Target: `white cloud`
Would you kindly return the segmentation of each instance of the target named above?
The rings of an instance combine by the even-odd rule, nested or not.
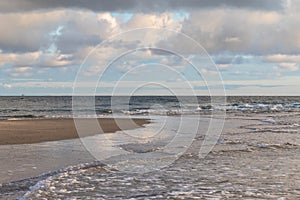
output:
[[[3,87],[6,89],[11,89],[12,87],[12,85],[10,84],[5,84],[7,83],[3,84]]]
[[[16,68],[16,71],[19,72],[23,73],[26,72],[30,71],[34,68],[30,67],[19,67],[21,68]]]
[[[300,63],[300,55],[295,55],[279,54],[275,54],[273,55],[269,55],[265,57],[265,61],[269,62],[280,63],[287,63],[289,62]]]
[[[24,53],[20,54],[12,53],[4,53],[0,54],[0,66],[5,66],[3,65],[8,64],[21,67],[26,66],[28,66],[33,65],[40,55],[40,52],[34,52],[30,53]]]
[[[200,70],[202,76],[206,77],[209,76],[217,76],[219,73],[218,72],[214,70],[210,70],[203,68]]]
[[[151,27],[164,28],[168,28],[170,29],[179,31],[181,28],[182,19],[178,20],[174,20],[174,14],[172,13],[168,13],[154,14],[156,13],[150,14],[146,14],[138,13],[133,15],[131,19],[126,23],[122,25],[123,30],[128,30],[138,28]]]
[[[44,53],[40,51],[36,51],[38,52],[24,53],[19,54],[13,53],[4,53],[0,54],[0,67],[6,65],[10,65],[13,67],[19,67],[17,68],[24,67],[20,69],[29,69],[29,67],[34,67],[32,66],[39,67],[57,67],[69,65],[73,62],[69,61],[70,55]],[[28,68],[23,68],[26,67]]]
[[[234,43],[241,42],[240,38],[238,37],[228,37],[227,39],[226,37],[224,41],[227,43]]]
[[[298,67],[297,63],[281,63],[278,65],[273,67],[273,68],[278,76],[281,75],[281,72],[291,72],[298,71],[299,69],[299,65]]]
[[[279,65],[282,69],[286,69],[288,71],[296,71],[300,68],[297,66],[297,63],[280,63],[280,65]]]

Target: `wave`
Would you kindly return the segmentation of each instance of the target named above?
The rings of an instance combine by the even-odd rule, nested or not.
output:
[[[140,105],[131,106],[128,110],[128,106],[124,105],[120,105],[116,108],[109,107],[97,107],[94,109],[89,109],[85,108],[73,111],[70,109],[65,108],[43,109],[36,109],[24,108],[23,110],[19,109],[1,109],[0,114],[0,120],[11,119],[46,118],[62,118],[85,117],[89,118],[92,117],[97,117],[117,115],[123,116],[134,115],[138,116],[149,115],[182,115],[209,114],[213,111],[231,112],[258,113],[288,112],[296,111],[300,111],[300,103],[296,102],[292,103],[291,102],[287,103],[232,103],[221,105],[213,105],[209,103],[203,104],[190,103],[181,106],[172,104],[161,104],[161,107],[142,106],[140,101]],[[76,112],[76,115],[72,114]]]
[[[59,170],[47,172],[35,177],[32,177],[12,182],[8,183],[1,184],[0,187],[0,197],[3,196],[7,196],[19,194],[23,197],[19,198],[19,200],[23,200],[27,199],[29,195],[33,193],[41,187],[48,180],[54,177],[64,173],[81,172],[79,171],[95,167],[100,167],[104,168],[105,166],[106,165],[99,161],[93,161],[95,162],[87,163],[82,163],[80,164],[59,169]]]
[[[38,118],[42,118],[45,116],[38,116],[30,114],[26,114],[22,115],[8,115],[0,116],[0,117],[3,121],[4,119],[8,120],[21,119],[31,119]]]

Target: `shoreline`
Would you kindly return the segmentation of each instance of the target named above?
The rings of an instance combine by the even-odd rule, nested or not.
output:
[[[57,141],[71,139],[78,139],[79,137],[74,122],[74,118],[59,118],[57,119],[32,119],[4,120],[0,121],[0,145],[30,144],[53,141]],[[101,131],[98,129],[89,126],[94,119],[82,118],[79,120],[87,125],[87,131],[84,135],[84,137],[107,133],[113,133],[117,131],[134,129],[143,127],[145,125],[151,123],[149,119],[141,119],[139,118],[135,119],[123,118],[97,118],[98,122],[102,129]],[[118,125],[121,125],[121,129]]]
[[[164,180],[182,181],[192,189],[199,188],[198,192],[191,193],[191,197],[201,195],[227,197],[222,194],[207,194],[211,191],[227,191],[230,197],[248,196],[249,188],[255,192],[249,197],[268,198],[270,194],[278,198],[283,197],[294,197],[300,193],[297,186],[299,178],[299,148],[299,125],[290,126],[299,123],[299,113],[278,113],[274,115],[253,113],[236,116],[235,114],[228,114],[220,140],[205,159],[199,159],[199,150],[203,141],[202,135],[206,130],[205,125],[211,120],[207,118],[201,118],[200,129],[199,133],[187,151],[171,165],[161,171],[162,182],[156,182],[155,178],[152,183],[165,184]],[[0,197],[15,199],[23,194],[29,186],[38,180],[46,178],[60,170],[69,169],[74,169],[78,166],[89,166],[96,162],[78,139],[27,145],[0,145],[0,150],[4,159],[2,163],[0,181],[2,188],[2,197],[0,192]],[[51,180],[51,184],[59,189],[61,181],[65,184],[68,179],[85,177],[86,176],[93,178],[94,176],[85,172],[73,173]],[[108,177],[117,177],[112,184],[122,187],[124,182],[119,180],[123,180],[124,176],[119,178],[116,174],[107,172]],[[70,191],[77,189],[78,185],[67,182]],[[97,182],[100,186],[96,191],[102,194],[101,186],[105,187],[105,181]],[[48,187],[41,188],[42,194],[52,194]],[[206,187],[202,188],[198,178],[203,176]],[[277,123],[271,123],[260,119],[273,120]],[[141,185],[145,179],[138,179]],[[122,134],[117,133],[109,134],[116,136]],[[152,123],[149,125],[150,129],[156,123]],[[149,180],[153,177],[145,175]],[[231,190],[234,186],[239,190]],[[138,150],[143,148],[137,145]],[[260,177],[269,177],[264,180]],[[90,172],[97,168],[91,168]],[[177,187],[175,184],[169,186]]]
[[[20,180],[28,180],[32,178],[70,166],[77,165],[81,163],[90,163],[95,161],[95,158],[89,153],[81,142],[77,133],[73,119],[74,118],[60,118],[56,119],[29,119],[7,120],[0,121],[0,146],[1,156],[0,188],[3,186],[13,182],[19,183]],[[122,126],[122,130],[131,130],[142,127],[147,124],[151,123],[149,119],[133,118],[122,118],[97,118],[104,132],[92,132],[93,128],[88,130],[92,131],[82,137],[91,136],[98,134],[118,134],[116,133]],[[87,121],[87,124],[90,119],[88,118],[79,118]],[[1,190],[0,192],[0,200],[1,198]]]

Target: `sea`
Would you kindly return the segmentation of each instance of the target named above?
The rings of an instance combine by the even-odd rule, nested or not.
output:
[[[0,100],[0,120],[45,119],[74,118],[82,117],[91,118],[142,118],[149,119],[153,123],[147,124],[141,128],[126,131],[127,137],[121,131],[104,136],[96,135],[81,141],[82,144],[97,149],[97,153],[103,153],[100,158],[96,156],[94,161],[86,163],[80,163],[47,172],[34,177],[29,177],[21,180],[0,184],[0,198],[7,199],[295,199],[300,198],[300,142],[300,96],[238,96],[218,97],[200,96],[196,97],[182,96],[116,96],[77,97],[76,105],[72,96],[2,96]],[[46,147],[53,146],[68,146],[73,141],[63,141],[59,143],[47,143]],[[206,141],[206,134],[211,128],[215,132],[221,131],[217,134],[213,135]],[[205,144],[209,146],[203,150],[205,156],[201,158],[199,152]],[[15,149],[24,147],[15,145]],[[85,104],[92,101],[92,105]],[[213,123],[219,125],[214,128]],[[91,155],[96,154],[91,150]],[[107,141],[111,142],[110,147]]]
[[[221,100],[217,100],[212,103],[212,98],[207,96],[190,97],[188,96],[183,97],[169,96],[140,96],[124,97],[120,96],[116,97],[104,96],[98,96],[94,97],[81,97],[82,104],[78,107],[83,108],[82,115],[93,113],[92,118],[96,113],[96,116],[108,116],[113,114],[121,116],[132,115],[140,116],[145,115],[163,115],[167,114],[182,115],[190,115],[208,111],[219,110],[224,110],[227,112],[253,112],[257,113],[262,112],[267,112],[298,111],[300,108],[300,97],[294,96],[285,97],[281,96],[238,96],[220,97]],[[4,120],[12,118],[55,118],[74,117],[73,113],[72,100],[72,96],[9,96],[5,97],[0,97],[0,119]],[[82,105],[85,105],[86,99],[90,100],[94,100],[94,105],[91,109],[89,105],[84,109]],[[220,102],[220,104],[216,104],[215,102]]]

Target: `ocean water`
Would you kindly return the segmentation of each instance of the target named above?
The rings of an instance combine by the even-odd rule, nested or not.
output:
[[[300,199],[300,97],[227,97],[226,102],[219,104],[211,103],[210,97],[200,97],[196,99],[191,97],[172,97],[168,96],[146,97],[95,97],[95,109],[96,117],[109,117],[113,116],[150,118],[152,122],[143,128],[110,134],[98,135],[88,138],[82,143],[91,145],[98,144],[91,149],[98,149],[102,157],[93,162],[85,163],[80,163],[15,182],[2,184],[0,188],[0,198],[7,199],[158,199]],[[34,118],[49,118],[72,117],[72,97],[0,97],[0,116],[2,120],[11,119]],[[225,124],[215,146],[205,158],[199,157],[199,150],[204,146],[205,134],[209,128],[213,118],[219,125],[223,123],[224,112],[226,117]],[[85,106],[86,99],[91,97],[82,97],[82,103],[77,107],[82,115],[88,117],[95,117],[90,106]],[[57,147],[61,148],[65,146],[63,141],[55,143],[48,143],[43,146],[47,151]],[[14,146],[15,150],[22,147]]]
[[[214,110],[224,110],[228,112],[256,112],[254,113],[267,112],[298,111],[300,108],[300,97],[254,97],[228,97],[219,104],[213,103],[212,105],[210,97],[202,96],[197,98],[191,97],[159,96],[144,96],[122,97],[96,96],[98,97],[82,97],[82,103],[78,106],[81,110],[83,116],[94,112],[98,116],[105,116],[114,114],[119,115],[170,115],[194,114],[203,113]],[[26,97],[21,96],[19,97],[0,97],[0,119],[17,118],[48,118],[73,117],[72,104],[72,97],[68,96]],[[85,106],[86,99],[96,101],[93,107],[89,106]]]

